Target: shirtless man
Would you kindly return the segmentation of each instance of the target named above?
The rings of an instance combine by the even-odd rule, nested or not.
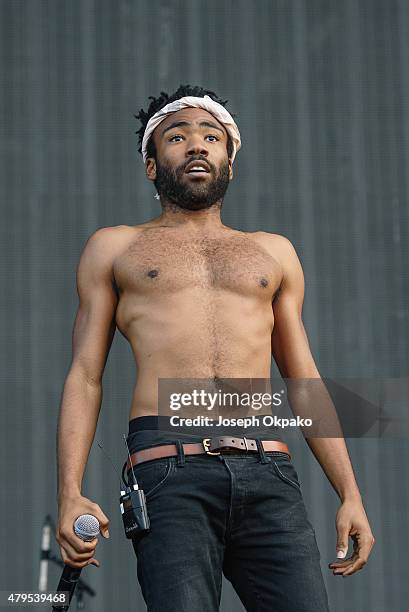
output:
[[[139,372],[129,415],[130,424],[158,416],[158,378],[270,378],[272,354],[283,378],[319,378],[301,317],[304,291],[303,271],[293,245],[285,236],[262,231],[239,232],[222,224],[220,213],[224,195],[233,176],[232,163],[240,142],[226,116],[218,113],[224,104],[213,92],[183,85],[172,96],[152,101],[148,113],[140,113],[143,137],[149,119],[171,102],[193,95],[197,103],[163,115],[145,145],[146,173],[159,192],[162,212],[157,218],[138,226],[121,226],[98,229],[88,240],[78,266],[77,283],[80,302],[73,333],[73,359],[63,390],[58,429],[58,540],[64,562],[78,568],[90,563],[100,566],[94,555],[98,539],[86,544],[74,535],[72,526],[77,516],[90,512],[98,518],[104,537],[108,532],[108,519],[99,506],[80,494],[82,478],[96,428],[102,397],[102,377],[116,326],[130,343]],[[236,450],[236,454],[184,455],[180,445],[176,456],[159,458],[136,465],[137,477],[143,488],[156,490],[147,500],[152,532],[133,547],[138,557],[138,576],[149,610],[216,611],[220,598],[222,568],[248,610],[268,610],[318,612],[329,610],[314,532],[307,519],[297,475],[287,453],[263,451],[257,443],[258,452]],[[348,576],[361,569],[366,563],[374,541],[343,438],[314,438],[306,440],[341,500],[336,519],[338,557],[345,557],[350,535],[355,547],[350,558],[329,565],[334,574]],[[215,105],[206,109],[196,100],[210,93]],[[200,165],[206,172],[188,170]]]

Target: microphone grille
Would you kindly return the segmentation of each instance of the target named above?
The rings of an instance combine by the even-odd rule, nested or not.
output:
[[[98,535],[100,531],[100,527],[98,519],[94,516],[89,514],[79,515],[74,524],[74,531],[78,537],[85,541],[91,541]]]

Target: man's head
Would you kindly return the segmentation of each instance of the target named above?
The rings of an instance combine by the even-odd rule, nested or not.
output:
[[[180,86],[178,90],[170,96],[162,92],[159,99],[153,99],[147,113],[142,110],[137,117],[141,122],[143,127],[138,131],[140,143],[139,151],[145,155],[147,177],[154,182],[156,189],[163,199],[171,202],[184,209],[199,210],[210,207],[217,202],[222,202],[223,197],[233,176],[232,164],[236,150],[240,145],[237,140],[237,125],[233,134],[234,143],[231,136],[233,118],[222,107],[227,101],[223,102],[212,92],[198,87]],[[190,106],[170,112],[165,109],[156,126],[152,125],[153,121],[158,121],[156,114],[166,106],[187,96],[204,97],[210,102],[209,110]],[[204,168],[204,171],[191,172],[195,162]],[[146,143],[147,127],[152,132]],[[212,106],[222,110],[223,117]]]

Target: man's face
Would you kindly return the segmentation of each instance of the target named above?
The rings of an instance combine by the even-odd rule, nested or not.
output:
[[[190,210],[200,210],[208,208],[222,199],[233,176],[232,163],[227,154],[227,132],[223,125],[210,113],[202,109],[189,107],[168,115],[157,127],[151,136],[156,146],[156,159],[148,158],[146,168],[148,178],[153,181],[159,194],[182,208]],[[188,172],[195,161],[206,164],[206,172]],[[173,125],[182,121],[182,125]]]

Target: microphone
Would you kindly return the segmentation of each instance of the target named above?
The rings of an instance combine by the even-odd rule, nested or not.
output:
[[[64,591],[68,591],[69,595],[68,604],[56,606],[53,606],[52,610],[66,612],[68,609],[78,581],[81,573],[82,568],[75,568],[65,564],[57,589],[58,592]],[[95,516],[88,514],[84,514],[77,518],[74,524],[74,531],[78,537],[85,541],[93,541],[100,532],[100,525],[98,520]]]
[[[47,515],[44,522],[42,530],[41,549],[40,563],[39,582],[39,591],[43,592],[47,591],[48,577],[48,562],[50,555],[51,527],[51,520],[49,515]]]

